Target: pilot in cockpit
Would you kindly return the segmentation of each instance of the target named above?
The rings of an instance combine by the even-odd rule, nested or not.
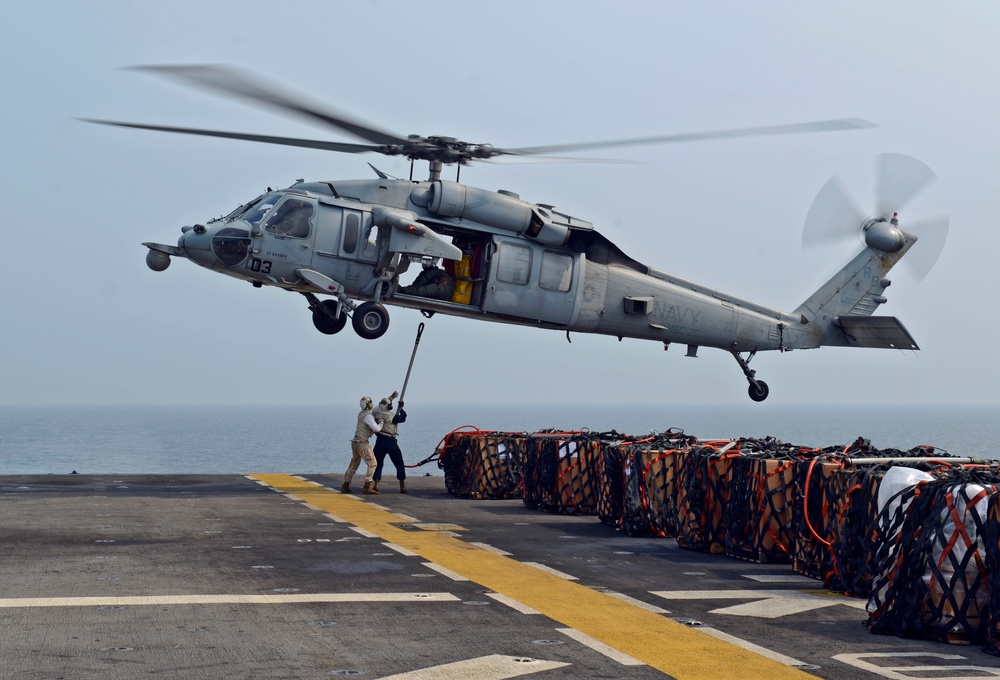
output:
[[[313,212],[311,204],[303,201],[291,200],[284,203],[268,221],[267,229],[275,233],[298,238],[303,238],[309,236],[310,222]]]

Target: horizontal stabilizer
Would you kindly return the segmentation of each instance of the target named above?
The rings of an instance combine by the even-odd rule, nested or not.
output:
[[[843,316],[838,319],[838,324],[843,331],[850,346],[873,348],[901,349],[918,350],[918,345],[900,321],[894,317],[862,316]]]

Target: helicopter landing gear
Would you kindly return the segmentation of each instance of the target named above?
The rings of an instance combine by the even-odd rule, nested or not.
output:
[[[321,302],[313,293],[301,293],[309,301],[309,308],[312,312],[313,323],[316,329],[325,334],[332,335],[343,329],[347,321],[347,315],[344,307],[349,306],[342,301],[338,304],[336,300],[325,300]]]
[[[382,336],[387,331],[389,324],[389,315],[384,306],[379,303],[369,301],[359,305],[353,314],[352,323],[354,329],[359,336],[366,339],[376,339]]]
[[[324,334],[331,335],[338,333],[344,328],[347,322],[347,316],[342,309],[337,310],[340,306],[337,301],[331,300],[325,300],[321,302],[322,309],[314,310],[313,315],[313,323],[317,330]]]
[[[756,354],[756,350],[752,350],[749,354],[745,361],[738,352],[734,351],[730,352],[739,364],[745,375],[749,383],[748,394],[751,399],[756,402],[761,402],[765,400],[769,394],[769,389],[766,383],[755,378],[756,371],[749,368],[749,363]]]

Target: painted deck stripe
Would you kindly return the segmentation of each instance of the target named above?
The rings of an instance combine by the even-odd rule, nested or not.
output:
[[[703,632],[716,638],[739,646],[743,648],[771,659],[779,663],[789,666],[803,666],[807,663],[773,651],[716,629],[707,627],[701,629]]]
[[[388,542],[383,542],[384,546],[395,551],[404,556],[411,557],[417,557],[418,554],[401,546],[394,543]]]
[[[424,562],[422,565],[454,581],[469,581],[469,579],[464,576],[432,562]]]
[[[510,556],[513,554],[495,547],[483,542],[472,542],[472,544],[483,549],[496,554],[504,556]]]
[[[396,526],[399,517],[362,502],[348,502],[346,496],[308,485],[286,474],[260,474],[253,477],[283,492],[291,493],[376,534],[386,541],[403,547],[430,561],[456,572],[491,591],[502,594],[538,611],[564,626],[581,632],[679,680],[745,680],[749,677],[766,677],[770,680],[800,679],[814,677],[768,658],[576,583],[568,581],[507,557],[498,555],[441,532],[409,531]]]
[[[0,608],[30,608],[53,607],[181,605],[206,604],[263,604],[369,602],[449,602],[460,601],[457,597],[449,593],[436,592],[432,593],[343,593],[246,595],[230,594],[101,597],[5,598],[0,600]]]
[[[465,680],[472,678],[479,680],[502,680],[541,672],[570,665],[568,663],[499,655],[491,655],[432,667],[385,677],[381,680]]]
[[[670,614],[670,611],[624,594],[616,591],[604,590],[603,593],[651,612],[658,614]]]
[[[507,596],[499,593],[488,592],[484,594],[490,598],[511,608],[525,615],[539,615],[541,612],[526,606]]]
[[[551,575],[555,576],[558,578],[568,581],[576,581],[578,578],[537,562],[523,562],[523,564],[527,565]]]
[[[380,538],[377,534],[361,527],[357,526],[350,526],[349,528],[364,537],[369,538]]]
[[[645,664],[641,661],[619,651],[592,637],[570,628],[558,628],[557,631],[561,633],[623,665],[630,666],[640,666]]]

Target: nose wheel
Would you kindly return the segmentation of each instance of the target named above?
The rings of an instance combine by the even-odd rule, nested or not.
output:
[[[745,360],[737,351],[731,351],[732,356],[736,359],[744,373],[749,383],[748,394],[751,399],[756,402],[761,402],[765,400],[769,394],[769,390],[768,385],[764,382],[755,378],[756,371],[749,368],[749,363],[756,354],[756,350],[752,350]]]

